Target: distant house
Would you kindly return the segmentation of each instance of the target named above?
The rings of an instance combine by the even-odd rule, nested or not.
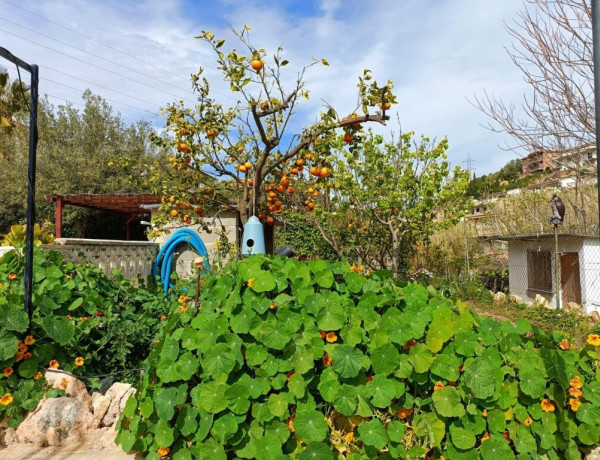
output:
[[[595,170],[596,166],[596,150],[595,145],[591,144],[582,147],[578,147],[561,150],[536,150],[525,157],[521,159],[522,172],[522,176],[525,176],[540,172],[549,171],[555,173],[586,169],[591,170]],[[558,179],[564,179],[565,175],[558,175]]]
[[[558,282],[555,275],[555,245],[554,234],[540,234],[534,235],[500,236],[490,237],[485,239],[508,242],[509,293],[520,296],[525,302],[533,302],[537,294],[541,295],[549,301],[550,305],[556,307],[557,287],[563,306],[570,302],[574,302],[582,306],[589,313],[600,310],[600,237],[571,234],[562,234],[558,236]]]

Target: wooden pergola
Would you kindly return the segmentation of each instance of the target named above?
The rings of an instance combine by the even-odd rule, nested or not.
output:
[[[151,194],[70,194],[64,195],[53,194],[43,196],[48,201],[55,203],[55,235],[58,239],[62,237],[62,214],[63,206],[68,205],[82,207],[90,209],[120,213],[126,215],[126,240],[130,240],[130,224],[136,217],[146,214],[150,214],[150,210],[141,208],[142,204],[156,204],[161,203],[161,197]]]

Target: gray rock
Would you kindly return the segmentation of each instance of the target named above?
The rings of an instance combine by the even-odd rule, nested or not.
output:
[[[508,298],[509,302],[517,304],[523,304],[525,303],[523,299],[519,296],[514,294],[510,294]]]
[[[130,390],[136,391],[130,384],[121,383],[117,382],[112,385],[106,393],[105,396],[110,398],[110,403],[106,412],[101,421],[101,426],[108,427],[113,425],[118,418],[127,399],[132,394]],[[125,396],[125,401],[121,402],[124,398]]]

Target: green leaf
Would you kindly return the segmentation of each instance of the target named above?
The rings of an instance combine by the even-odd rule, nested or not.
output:
[[[201,364],[204,371],[213,376],[228,374],[233,370],[236,361],[235,356],[227,344],[219,343],[214,346],[207,352],[206,352],[201,360]]]
[[[327,423],[322,413],[316,410],[314,411],[304,411],[297,413],[294,422],[294,426],[297,437],[307,443],[313,442],[317,442],[325,440],[329,430]]]
[[[580,407],[576,413],[576,418],[580,421],[587,424],[594,425],[600,425],[600,408],[594,406],[588,403],[583,403]]]
[[[596,406],[600,406],[600,381],[592,381],[584,386],[583,391],[583,395],[585,399],[589,401]]]
[[[248,283],[252,290],[256,292],[266,292],[275,289],[276,285],[276,280],[272,274],[264,270],[260,270],[260,271],[252,273],[252,277],[248,279]]]
[[[475,446],[476,440],[475,436],[472,432],[468,430],[463,428],[457,427],[454,424],[450,426],[450,433],[453,444],[459,449],[466,450],[471,448]]]
[[[334,457],[331,448],[327,445],[323,443],[319,442],[311,442],[307,443],[305,448],[302,452],[299,457],[300,460],[333,460]]]
[[[74,335],[74,327],[71,321],[70,321],[65,317],[46,317],[42,319],[42,327],[48,336],[61,345],[64,345],[70,342]]]
[[[313,369],[315,364],[314,362],[315,360],[314,354],[309,350],[299,350],[291,357],[291,363],[294,369],[300,374],[304,374]]]
[[[37,372],[38,368],[38,363],[32,358],[21,362],[18,368],[19,375],[25,378],[31,378]]]
[[[438,354],[435,358],[431,366],[431,373],[443,379],[453,382],[457,381],[460,373],[459,368],[461,364],[461,360],[457,357],[453,355],[442,354]]]
[[[0,323],[1,327],[7,330],[19,332],[25,332],[29,324],[29,320],[26,312],[24,311],[22,306],[12,306],[8,305],[10,306],[0,308]]]
[[[368,422],[361,424],[358,428],[358,432],[363,443],[368,446],[372,446],[379,450],[386,446],[388,440],[388,436],[380,420],[375,418]]]
[[[341,305],[329,301],[321,308],[320,308],[317,314],[317,325],[321,330],[332,331],[341,329],[344,325],[347,318],[343,308]]]
[[[250,393],[248,389],[243,385],[241,383],[237,383],[230,386],[225,392],[225,396],[228,400],[228,406],[231,411],[236,414],[244,414],[249,410],[250,406]]]
[[[162,419],[157,422],[155,429],[155,442],[161,447],[166,447],[171,446],[174,440],[174,431],[167,421]]]
[[[479,359],[474,359],[474,360],[465,364],[463,377],[466,386],[470,388],[474,396],[479,399],[485,399],[493,395],[498,381],[493,368],[487,360]]]
[[[122,430],[119,434],[119,443],[125,453],[129,452],[132,448],[136,440],[135,434],[128,430]]]
[[[7,331],[0,330],[0,361],[7,360],[15,356],[18,350],[18,339],[13,335]]]
[[[392,420],[387,426],[387,433],[389,438],[393,441],[399,443],[404,439],[405,431],[405,425],[397,420]]]
[[[348,416],[353,415],[357,407],[358,403],[358,392],[356,387],[349,385],[345,385],[345,384],[340,386],[335,398],[333,402],[334,407],[337,411],[343,415]]]
[[[499,432],[501,433],[505,431],[506,417],[504,413],[500,410],[496,409],[496,410],[489,411],[487,417],[488,425],[490,432]]]
[[[264,434],[266,435],[255,440],[255,452],[257,460],[280,460],[282,457],[282,445],[279,439],[275,435],[271,434]]]
[[[271,413],[276,417],[283,417],[287,412],[288,404],[288,400],[286,394],[279,393],[281,394],[271,394],[268,400],[268,406]]]
[[[484,460],[504,460],[515,459],[515,456],[508,443],[500,433],[493,435],[487,440],[481,444],[480,451],[481,458]]]
[[[432,413],[424,413],[415,416],[413,420],[413,428],[416,435],[427,440],[434,446],[439,446],[446,433],[446,429],[444,421],[440,419],[436,413],[430,412]]]
[[[211,435],[218,441],[222,444],[226,444],[229,439],[238,431],[238,423],[234,414],[230,413],[226,413],[214,421],[211,431]]]
[[[444,320],[435,320],[431,323],[430,328],[427,334],[426,343],[429,349],[434,353],[440,351],[442,348],[444,343],[450,339],[454,335],[453,322],[450,320],[442,319]]]
[[[333,361],[332,367],[336,373],[345,378],[349,378],[357,376],[362,367],[364,354],[360,350],[346,345],[336,345],[331,354],[331,357]]]
[[[366,384],[366,391],[368,396],[370,396],[372,405],[379,408],[385,408],[389,406],[394,398],[396,393],[396,387],[393,380],[387,378],[383,375],[375,375],[372,380]]]
[[[268,352],[266,348],[259,344],[247,344],[246,347],[245,357],[246,361],[249,366],[258,366],[265,362],[268,356]]]
[[[333,285],[334,279],[333,274],[330,269],[325,269],[314,274],[315,280],[319,286],[323,288],[328,289]]]
[[[413,365],[414,369],[417,373],[422,373],[427,372],[430,368],[433,362],[434,357],[431,351],[425,344],[419,343],[410,349],[409,354],[410,363]]]
[[[288,387],[291,393],[297,398],[301,398],[304,396],[306,389],[306,383],[302,375],[296,372],[290,376],[288,383]]]
[[[167,420],[171,420],[175,413],[175,406],[179,404],[178,392],[176,388],[172,387],[164,388],[164,387],[157,390],[154,398],[156,407],[157,414],[160,419]]]
[[[460,396],[455,387],[446,387],[445,388],[434,391],[432,398],[437,412],[444,417],[461,417],[465,415],[465,409],[461,402]]]
[[[386,375],[392,373],[397,369],[400,355],[396,347],[393,344],[389,343],[372,350],[370,358],[373,370],[376,374],[382,374]]]
[[[598,443],[600,436],[600,426],[584,423],[578,426],[578,437],[581,442],[586,445],[594,445]]]
[[[520,388],[523,393],[536,399],[541,398],[544,394],[546,390],[546,380],[538,368],[531,368],[529,369],[522,369],[519,374]]]
[[[201,384],[195,387],[190,393],[193,402],[196,407],[201,408],[207,412],[212,413],[217,413],[223,410],[227,407],[228,402],[225,396],[225,393],[228,387],[226,384],[212,382]]]

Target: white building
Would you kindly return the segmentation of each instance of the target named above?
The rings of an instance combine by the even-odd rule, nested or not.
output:
[[[555,265],[556,261],[554,234],[538,234],[487,238],[487,239],[506,241],[508,245],[509,292],[519,296],[528,302],[533,302],[538,293],[546,298],[552,306],[556,307],[557,287],[563,306],[570,302],[582,305],[587,312],[600,311],[600,237],[565,234],[558,235],[558,283],[556,279]]]

